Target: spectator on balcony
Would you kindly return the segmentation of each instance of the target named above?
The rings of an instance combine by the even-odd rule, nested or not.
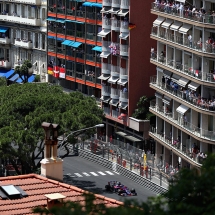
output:
[[[162,86],[166,87],[166,80],[164,76],[162,78]]]
[[[124,93],[128,92],[127,88],[125,86],[122,91]]]
[[[192,35],[190,34],[188,34],[189,46],[192,47]]]
[[[179,13],[182,18],[183,15],[184,7],[182,3],[180,3],[179,9]]]
[[[184,127],[185,126],[187,126],[187,117],[185,113],[183,116]]]
[[[164,51],[161,51],[160,56],[160,61],[163,62],[164,62],[164,58],[165,56]]]

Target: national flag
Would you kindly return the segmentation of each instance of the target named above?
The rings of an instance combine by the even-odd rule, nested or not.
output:
[[[60,68],[60,73],[59,77],[61,78],[65,78],[65,68],[60,67],[62,68]]]
[[[136,28],[136,25],[131,23],[129,23],[129,30]]]

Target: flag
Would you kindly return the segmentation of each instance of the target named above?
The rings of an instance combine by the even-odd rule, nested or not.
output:
[[[136,28],[136,25],[134,24],[129,23],[129,30]]]
[[[53,75],[53,68],[52,67],[48,67],[48,74]]]
[[[60,68],[60,73],[59,77],[61,78],[65,78],[65,68],[60,67],[62,68]]]

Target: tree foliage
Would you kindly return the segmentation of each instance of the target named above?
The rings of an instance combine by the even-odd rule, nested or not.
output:
[[[0,87],[3,86],[7,86],[7,79],[4,77],[0,77]]]
[[[43,146],[44,132],[41,126],[42,121],[60,124],[60,135],[64,134],[65,131],[69,132],[93,126],[102,122],[103,112],[96,104],[95,99],[85,96],[78,92],[68,94],[64,93],[60,87],[47,84],[31,84],[27,83],[23,85],[12,85],[8,87],[0,87],[0,99],[1,103],[0,108],[1,113],[0,120],[0,158],[9,158],[16,170],[17,174],[20,174],[15,161],[17,157],[27,173],[35,171],[41,165],[34,160],[42,156],[43,151]]]
[[[66,215],[83,214],[110,215],[114,214],[127,215],[172,215],[210,215],[215,214],[215,155],[213,154],[208,156],[203,165],[201,169],[201,173],[195,169],[181,169],[178,174],[174,178],[174,182],[170,185],[169,189],[165,194],[154,197],[150,197],[147,202],[140,203],[133,201],[125,201],[124,205],[119,207],[109,208],[105,207],[105,205],[101,205],[95,210],[96,207],[93,203],[94,199],[91,197],[86,198],[86,203],[88,206],[88,211],[85,213],[83,209],[84,204],[73,203],[69,202],[65,204],[63,208],[54,208],[50,210],[51,214],[56,215],[61,215],[68,214]],[[48,211],[45,209],[38,208],[33,211],[38,214],[44,214]],[[93,213],[89,213],[90,210]]]
[[[133,117],[137,119],[146,120],[148,120],[154,115],[149,112],[150,100],[152,100],[152,98],[147,98],[146,96],[142,96],[137,103],[137,109],[135,109],[135,111],[132,116]]]
[[[16,66],[15,69],[15,74],[16,72],[25,84],[26,82],[27,84],[28,80],[30,74],[29,73],[29,69],[32,68],[32,65],[30,61],[29,60],[25,60],[21,66]]]

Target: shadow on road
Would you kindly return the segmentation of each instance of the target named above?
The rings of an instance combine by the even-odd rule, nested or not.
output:
[[[68,175],[64,175],[63,178],[64,183],[66,183],[88,191],[96,194],[105,194],[103,193],[110,194],[114,194],[114,193],[107,191],[106,190],[102,188],[96,187],[96,183],[92,181],[77,180],[76,177],[75,177]]]

